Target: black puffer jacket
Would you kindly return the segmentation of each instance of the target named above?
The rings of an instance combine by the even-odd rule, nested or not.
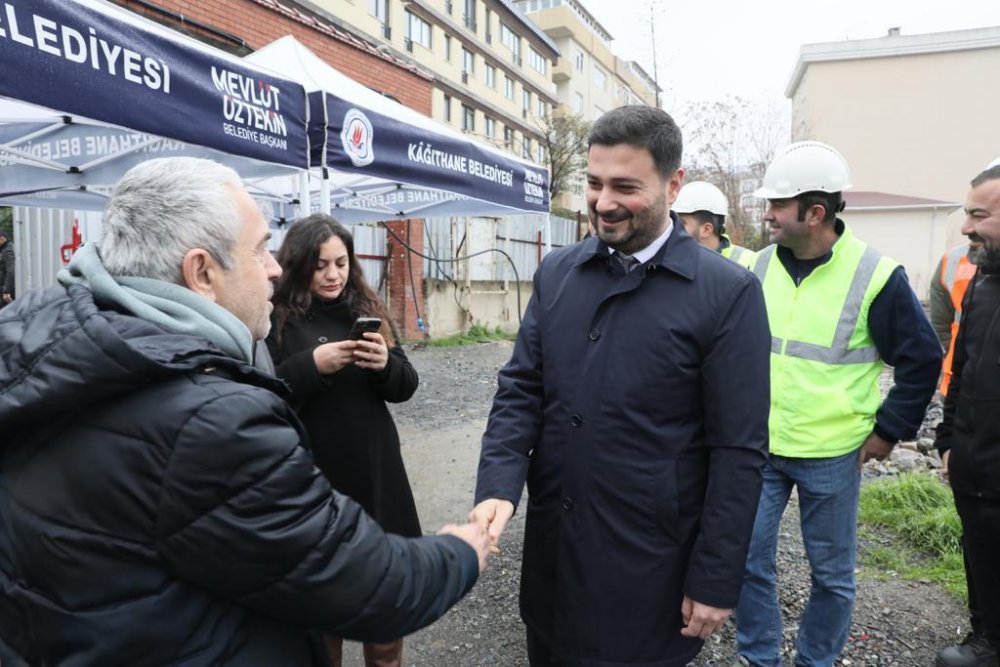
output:
[[[301,444],[302,428],[279,394],[281,383],[227,356],[203,338],[173,333],[132,316],[99,308],[86,288],[73,286],[26,294],[0,314],[0,663],[15,664],[14,651],[33,665],[307,665],[319,661],[311,646],[311,630],[362,640],[390,640],[437,619],[472,586],[478,574],[474,551],[455,537],[403,538],[388,536],[351,500],[332,492]]]

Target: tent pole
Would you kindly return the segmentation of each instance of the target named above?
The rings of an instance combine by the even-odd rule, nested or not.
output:
[[[310,214],[311,207],[309,185],[309,173],[307,170],[300,172],[299,177],[300,200],[299,207],[299,217],[304,218]]]
[[[550,215],[547,211],[544,215],[543,229],[544,231],[544,248],[545,246],[544,254],[546,255],[551,252],[551,224]]]
[[[331,200],[330,185],[328,169],[324,167],[322,170],[322,179],[320,183],[320,211],[326,215],[330,215],[331,209]]]

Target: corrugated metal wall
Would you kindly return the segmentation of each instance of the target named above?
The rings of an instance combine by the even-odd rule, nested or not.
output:
[[[16,288],[18,294],[51,286],[55,283],[57,273],[64,266],[60,257],[60,247],[71,243],[73,222],[78,220],[83,241],[99,241],[101,232],[101,213],[26,207],[15,207],[14,212],[14,241],[17,260],[16,269]],[[376,290],[382,286],[386,255],[386,232],[383,227],[372,225],[355,225],[350,228],[354,237],[356,254],[363,257],[360,261],[367,280]],[[277,253],[288,227],[273,230],[269,248]],[[384,299],[385,291],[384,286],[380,292]]]
[[[521,281],[530,281],[538,265],[540,255],[544,250],[544,216],[536,213],[499,218],[426,218],[425,223],[425,251],[427,255],[444,260],[467,256],[494,248],[504,251],[511,257]],[[471,281],[491,281],[514,280],[515,276],[508,260],[499,252],[485,252],[467,261],[450,263],[425,261],[424,277],[448,280],[465,280],[467,276]],[[577,221],[551,216],[551,245],[552,249],[577,242]]]
[[[68,210],[46,209],[30,207],[15,207],[13,215],[14,225],[14,240],[16,256],[16,290],[19,295],[28,291],[48,287],[55,283],[57,274],[64,266],[60,256],[60,247],[71,243],[74,221],[79,221],[80,233],[84,241],[98,239],[100,234],[100,214],[91,212],[81,213]]]

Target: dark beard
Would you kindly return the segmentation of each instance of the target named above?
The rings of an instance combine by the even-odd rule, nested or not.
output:
[[[1000,247],[995,246],[989,242],[985,242],[977,249],[969,251],[969,260],[979,268],[983,273],[996,273],[1000,272]]]

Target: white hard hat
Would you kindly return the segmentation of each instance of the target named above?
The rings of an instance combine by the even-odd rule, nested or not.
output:
[[[676,200],[672,206],[672,210],[678,213],[692,213],[698,211],[707,211],[715,215],[728,216],[728,200],[724,193],[714,185],[705,181],[694,181],[683,186]]]
[[[803,141],[789,145],[776,156],[768,166],[765,173],[762,187],[753,193],[757,198],[774,199],[784,199],[791,198],[803,193],[817,191],[829,193],[840,192],[852,187],[847,162],[839,152],[831,146],[815,141]]]
[[[1000,166],[1000,157],[998,157],[985,166],[983,170],[984,171],[988,170],[994,167]]]

